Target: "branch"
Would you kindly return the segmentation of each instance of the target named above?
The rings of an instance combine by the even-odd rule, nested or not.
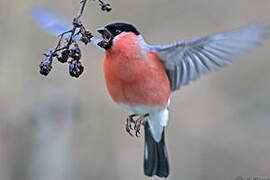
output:
[[[40,69],[40,73],[45,76],[48,75],[52,68],[52,63],[55,57],[57,58],[59,62],[64,63],[68,62],[69,64],[69,72],[72,77],[74,77],[78,78],[82,73],[84,69],[83,65],[80,61],[81,57],[81,51],[80,49],[77,41],[81,41],[82,42],[86,45],[91,42],[91,39],[93,36],[90,31],[86,30],[84,26],[81,21],[81,18],[83,14],[87,1],[88,0],[83,0],[80,2],[81,6],[77,16],[73,20],[73,28],[59,35],[59,39],[57,44],[55,48],[44,53],[46,57],[39,65]],[[107,11],[107,12],[111,11],[111,9],[110,4],[105,2],[101,0],[98,0],[102,11]],[[65,38],[65,45],[61,46],[62,42]],[[72,60],[68,61],[69,57]]]

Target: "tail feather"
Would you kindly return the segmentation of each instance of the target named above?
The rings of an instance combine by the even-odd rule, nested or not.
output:
[[[156,142],[152,136],[152,134],[150,130],[148,122],[145,122],[145,144],[144,163],[144,171],[145,175],[150,176],[156,175],[160,177],[167,177],[169,174],[169,165],[167,151],[164,135],[164,131],[163,129],[162,136],[160,142]]]

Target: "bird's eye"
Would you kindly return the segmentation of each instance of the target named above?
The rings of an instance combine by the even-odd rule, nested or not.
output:
[[[119,30],[116,30],[115,33],[117,34],[119,34],[123,31]]]

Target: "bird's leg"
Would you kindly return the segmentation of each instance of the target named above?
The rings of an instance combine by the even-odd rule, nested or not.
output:
[[[133,136],[133,134],[131,132],[132,128],[133,129],[131,125],[131,123],[135,123],[135,120],[133,119],[136,115],[137,117],[137,114],[133,114],[129,115],[126,119],[125,123],[126,131],[131,135],[129,136]]]
[[[140,127],[143,123],[145,118],[149,116],[149,113],[148,113],[146,114],[145,114],[139,117],[136,121],[134,127],[136,137],[139,137],[140,133]]]

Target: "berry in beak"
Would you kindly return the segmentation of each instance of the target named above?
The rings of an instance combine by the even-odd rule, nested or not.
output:
[[[112,45],[113,36],[108,29],[101,27],[102,28],[98,28],[97,31],[98,32],[102,35],[103,39],[103,40],[98,43],[97,45],[106,50],[110,49]]]

